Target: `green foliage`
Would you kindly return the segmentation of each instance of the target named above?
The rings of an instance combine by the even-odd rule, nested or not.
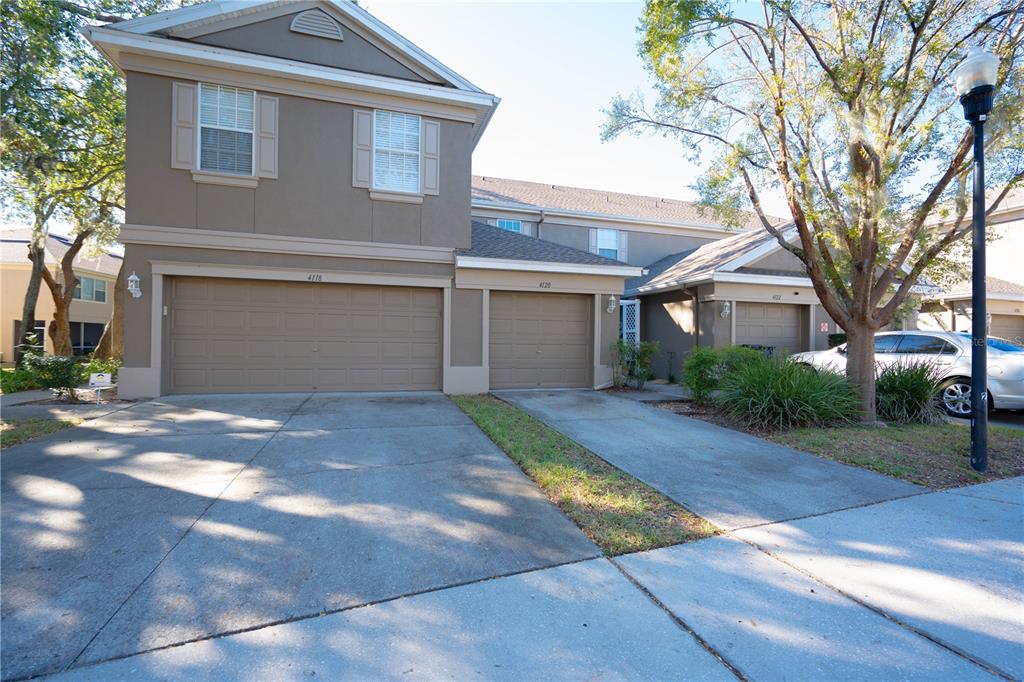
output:
[[[763,352],[744,346],[732,346],[724,348],[718,350],[721,369],[721,374],[723,377],[743,367],[754,364],[758,364],[767,362],[767,358]]]
[[[720,403],[727,413],[741,420],[752,428],[769,431],[804,426],[820,426],[851,422],[859,415],[859,396],[854,386],[844,376],[829,372],[818,372],[782,359],[744,365],[722,379]]]
[[[652,367],[654,357],[660,347],[660,343],[656,341],[642,341],[638,344],[634,345],[622,339],[619,339],[610,346],[612,354],[613,384],[617,387],[624,387],[631,383],[639,390],[643,389],[646,383],[653,375]]]
[[[941,412],[935,400],[940,386],[933,364],[925,362],[898,362],[884,368],[878,375],[876,382],[876,406],[877,416],[883,421],[899,423],[937,423],[942,421]]]
[[[76,399],[74,389],[81,384],[81,376],[80,365],[77,358],[73,356],[53,355],[32,355],[25,358],[24,365],[31,373],[35,382],[42,388],[52,389],[60,396],[73,400]]]
[[[4,368],[0,374],[0,392],[6,394],[39,388],[30,370],[24,367],[13,367],[11,368]]]
[[[88,381],[90,373],[110,373],[113,379],[116,383],[117,377],[117,373],[123,362],[119,359],[103,359],[90,357],[89,360],[81,364],[81,372],[83,381]]]
[[[694,401],[700,404],[707,404],[710,400],[711,392],[718,388],[720,376],[720,356],[715,349],[707,347],[695,347],[683,363],[682,372],[682,384],[690,390]]]

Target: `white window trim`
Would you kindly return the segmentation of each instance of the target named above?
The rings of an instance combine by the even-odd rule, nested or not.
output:
[[[83,302],[106,304],[110,301],[109,295],[110,293],[109,281],[105,279],[84,275],[75,274],[80,283],[74,288],[84,292],[82,285],[85,279],[93,280],[93,298],[89,299],[83,298],[79,296],[75,296],[73,291],[73,300]],[[95,287],[97,282],[103,282],[104,301],[97,301],[95,298]]]
[[[495,218],[495,226],[501,229],[511,232],[521,234],[525,234],[523,221],[519,219],[509,218]],[[510,223],[516,223],[519,228],[515,230],[502,226],[501,222]]]
[[[257,100],[257,93],[254,89],[225,85],[204,81],[200,81],[197,85],[195,100],[195,140],[196,146],[194,168],[192,172],[194,181],[201,183],[216,184],[224,184],[248,187],[256,187],[256,157],[258,150],[256,142],[258,121]],[[250,171],[248,175],[232,173],[215,170],[202,169],[202,128],[208,128],[247,133],[251,135]],[[253,101],[253,125],[251,130],[218,125],[203,125],[202,120],[202,90],[204,86],[219,88],[224,87],[251,93]]]
[[[617,245],[615,259],[623,262],[627,261],[627,231],[612,228],[590,228],[590,251],[596,255],[600,255],[599,234],[601,230],[615,233]]]
[[[422,197],[423,193],[423,119],[422,115],[386,109],[373,109],[371,119],[371,139],[370,150],[371,154],[370,181],[371,198],[395,201],[402,203],[401,197]],[[384,112],[390,114],[399,114],[407,116],[414,116],[419,122],[417,137],[418,147],[416,154],[417,191],[412,191],[378,186],[376,182],[376,166],[377,146],[376,125],[378,112]],[[409,154],[409,150],[404,150],[382,147],[382,150]],[[408,201],[403,203],[418,203],[420,202]],[[376,193],[377,197],[371,196]]]

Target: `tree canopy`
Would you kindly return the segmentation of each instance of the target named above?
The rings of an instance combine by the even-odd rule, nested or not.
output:
[[[647,0],[641,18],[639,52],[656,83],[659,98],[650,105],[638,96],[615,98],[608,109],[604,138],[653,129],[682,140],[691,158],[706,170],[695,184],[703,203],[727,223],[737,223],[740,211],[753,210],[763,227],[802,262],[820,300],[832,318],[850,334],[866,338],[891,322],[917,282],[970,228],[968,209],[973,135],[952,88],[952,73],[973,45],[982,45],[1000,59],[995,106],[985,126],[988,186],[999,188],[988,203],[991,211],[1024,176],[1024,118],[1022,114],[1022,4],[985,0],[762,0],[757,3],[731,3],[724,0]],[[785,239],[779,223],[763,209],[762,197],[772,191],[782,193],[798,238]],[[873,368],[872,357],[851,361],[865,394],[865,408],[873,411]]]

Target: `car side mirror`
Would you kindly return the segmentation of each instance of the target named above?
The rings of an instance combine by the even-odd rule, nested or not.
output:
[[[840,355],[844,355],[844,357],[847,353],[847,348],[846,344],[844,344],[837,347],[837,351]]]

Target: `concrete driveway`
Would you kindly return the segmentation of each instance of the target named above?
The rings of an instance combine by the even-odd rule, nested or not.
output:
[[[293,394],[285,395],[177,397],[142,403],[48,438],[4,451],[2,478],[2,666],[4,679],[50,673],[148,650],[462,584],[598,556],[600,552],[446,397],[436,394],[369,395]]]

